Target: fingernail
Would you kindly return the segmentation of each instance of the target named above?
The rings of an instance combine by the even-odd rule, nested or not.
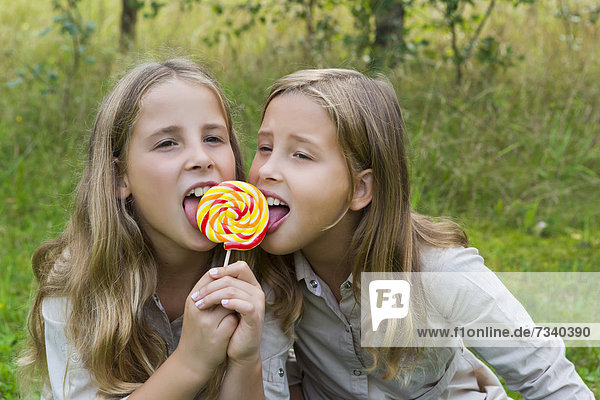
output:
[[[212,276],[216,276],[218,272],[218,269],[216,268],[212,268],[209,270],[209,274]]]
[[[201,299],[197,301],[196,300],[195,305],[198,307],[202,307],[204,303],[203,299]]]
[[[195,292],[191,294],[191,298],[195,301],[197,301],[199,298],[199,293],[200,292],[196,291]]]
[[[228,304],[229,300],[227,299],[222,299],[221,302],[222,305],[224,305]]]

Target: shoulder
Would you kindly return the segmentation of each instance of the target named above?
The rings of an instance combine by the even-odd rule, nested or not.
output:
[[[71,310],[70,303],[66,297],[46,297],[42,302],[42,315],[45,321],[57,324],[66,324],[67,318]]]
[[[461,247],[455,248],[443,248],[427,247],[420,252],[420,275],[426,291],[426,295],[435,297],[440,295],[442,299],[455,299],[459,296],[474,299],[470,296],[480,296],[487,299],[494,297],[495,293],[504,288],[494,273],[485,266],[484,261],[476,248],[465,248]]]
[[[423,295],[428,299],[430,304],[443,316],[449,320],[458,321],[463,325],[477,321],[481,322],[492,321],[496,323],[518,321],[530,323],[531,319],[520,303],[509,291],[494,272],[487,268],[477,249],[471,248],[425,248],[421,254],[421,281],[423,285]]]
[[[274,292],[272,288],[268,283],[263,280],[263,281],[260,282],[261,287],[265,295],[265,301],[274,301],[275,297]]]
[[[438,248],[440,247],[424,246],[419,253],[420,259],[420,270],[423,272],[486,272],[490,270],[484,266],[484,258],[480,256],[478,250],[472,247]]]

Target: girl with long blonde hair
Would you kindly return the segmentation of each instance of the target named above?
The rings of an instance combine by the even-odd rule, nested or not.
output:
[[[125,75],[106,97],[100,107],[90,138],[87,163],[78,187],[76,205],[69,224],[61,235],[39,247],[33,257],[33,268],[38,287],[29,318],[29,339],[20,364],[25,376],[31,378],[28,388],[40,391],[43,399],[136,398],[146,399],[241,398],[264,398],[261,376],[260,340],[264,310],[264,295],[247,263],[240,261],[223,268],[210,268],[222,264],[223,253],[199,231],[195,219],[195,210],[202,195],[208,188],[225,180],[243,179],[244,174],[239,143],[233,128],[228,103],[218,83],[203,68],[185,58],[142,64]],[[203,302],[198,293],[202,287],[225,276],[229,292]]]
[[[462,344],[455,346],[427,347],[402,336],[406,329],[419,321],[419,315],[409,315],[399,323],[404,330],[394,331],[394,323],[387,324],[387,334],[399,336],[400,346],[361,348],[361,274],[366,272],[409,274],[428,272],[489,272],[475,248],[469,248],[466,233],[450,220],[431,218],[417,213],[410,208],[409,168],[405,152],[406,138],[400,107],[392,85],[351,70],[318,69],[298,71],[276,81],[266,102],[257,139],[257,151],[249,173],[249,181],[263,191],[269,202],[270,220],[267,234],[261,246],[268,254],[257,254],[257,274],[273,291],[273,299],[268,304],[291,339],[302,375],[290,380],[306,399],[507,399],[506,394],[493,372]],[[593,399],[592,395],[565,356],[563,347],[473,348],[504,379],[509,389],[521,392],[526,398]],[[530,316],[496,277],[484,280],[457,279],[439,282],[422,293],[422,304],[429,304],[444,318],[459,326],[467,326],[475,321],[500,323],[531,322]]]

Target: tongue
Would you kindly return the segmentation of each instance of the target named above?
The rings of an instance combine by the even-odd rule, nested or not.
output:
[[[275,223],[280,220],[286,215],[290,212],[288,207],[276,206],[272,206],[270,207],[269,208],[269,217],[268,226],[270,227]]]
[[[185,213],[189,222],[194,228],[198,228],[196,216],[198,205],[200,201],[200,198],[193,196],[189,196],[184,199],[183,205]]]

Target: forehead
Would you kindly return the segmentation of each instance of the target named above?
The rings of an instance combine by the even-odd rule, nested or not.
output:
[[[284,128],[299,131],[307,130],[309,131],[317,127],[321,127],[331,129],[335,132],[335,126],[329,115],[323,106],[308,96],[298,93],[289,93],[280,95],[272,99],[265,110],[263,121],[261,128],[271,129],[280,128]]]
[[[161,83],[155,86],[151,89],[142,97],[139,107],[139,118],[155,117],[160,116],[171,116],[175,118],[193,118],[196,114],[200,115],[212,112],[226,117],[226,109],[220,98],[211,87],[198,83],[192,83],[178,79],[173,79]]]
[[[131,130],[131,139],[148,137],[158,130],[165,132],[186,130],[190,132],[208,127],[217,127],[231,133],[226,112],[213,90],[204,85],[186,82],[181,80],[170,80],[156,86],[143,97],[138,114]]]
[[[283,146],[291,146],[294,150],[299,146],[308,148],[316,155],[336,159],[345,159],[342,147],[338,141],[337,129],[326,110],[319,104],[307,96],[295,93],[276,96],[268,105],[258,135],[258,140],[272,141],[276,146],[278,142]]]
[[[140,107],[141,107],[152,98],[153,101],[166,99],[171,100],[179,98],[177,97],[188,96],[194,92],[198,93],[202,92],[204,96],[220,102],[220,99],[213,88],[203,82],[175,77],[173,77],[166,80],[158,82],[153,85],[142,95]]]

